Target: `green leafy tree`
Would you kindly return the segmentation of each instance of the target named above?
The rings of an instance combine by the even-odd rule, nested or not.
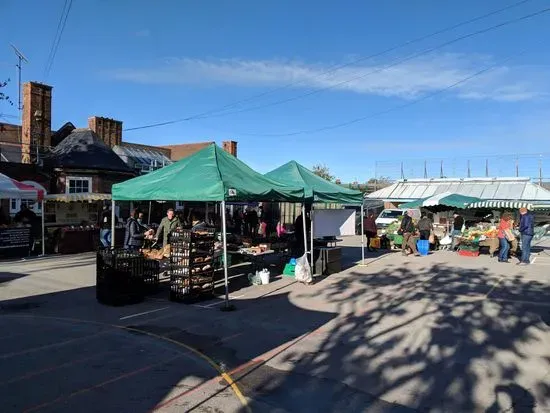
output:
[[[334,176],[330,174],[330,170],[329,169],[326,165],[322,164],[318,164],[313,166],[312,171],[318,176],[331,182],[334,180]]]

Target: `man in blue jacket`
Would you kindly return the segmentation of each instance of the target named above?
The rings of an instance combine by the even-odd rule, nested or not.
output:
[[[519,230],[521,234],[521,260],[517,265],[526,265],[530,263],[531,242],[534,234],[534,218],[532,214],[530,214],[526,208],[520,208],[520,214],[521,216],[520,221]]]

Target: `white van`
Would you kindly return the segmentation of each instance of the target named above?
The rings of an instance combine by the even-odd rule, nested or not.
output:
[[[407,209],[384,209],[376,219],[375,221],[378,228],[384,228],[393,223],[398,221],[398,218],[402,216],[410,210]],[[412,209],[413,213],[413,218],[417,220],[421,218],[421,213],[419,209]]]

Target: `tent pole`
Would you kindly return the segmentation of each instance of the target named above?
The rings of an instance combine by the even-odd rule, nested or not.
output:
[[[207,201],[205,204],[205,221],[208,225],[209,219],[208,221],[209,215],[209,204]]]
[[[221,309],[227,311],[233,309],[229,304],[229,299],[228,276],[228,268],[227,245],[226,219],[225,214],[222,214],[222,235],[224,267],[224,275],[225,297],[225,304]],[[225,210],[225,199],[221,203],[221,207],[224,212]]]
[[[115,212],[115,201],[116,200],[112,199],[111,204],[111,248],[114,249],[115,245],[115,217],[116,219]]]
[[[313,234],[314,230],[313,209],[313,203],[311,208],[310,215],[310,220],[311,224],[310,231],[310,239],[311,243],[310,244],[310,266],[312,275],[314,275],[314,264],[313,259],[314,261],[313,252]]]
[[[307,257],[307,239],[306,222],[306,218],[305,203],[303,203],[302,206],[301,210],[302,216],[303,235],[304,239],[304,252],[306,255],[306,259]]]
[[[148,225],[152,224],[151,223],[151,215],[152,201],[149,201],[148,219]]]
[[[361,235],[362,255],[362,265],[365,265],[365,245],[364,226],[364,206],[362,203],[361,208]]]
[[[42,256],[46,255],[45,254],[45,203],[43,199],[42,198],[41,205],[42,212],[41,216],[42,234]]]

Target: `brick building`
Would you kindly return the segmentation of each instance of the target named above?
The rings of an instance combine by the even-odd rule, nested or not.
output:
[[[52,87],[35,81],[23,84],[23,100],[22,125],[0,123],[0,172],[20,181],[35,182],[46,190],[48,194],[66,194],[68,199],[76,198],[80,194],[110,194],[112,185],[140,174],[149,172],[191,155],[212,142],[205,142],[163,146],[155,146],[123,142],[122,136],[123,122],[100,116],[89,117],[87,128],[77,128],[72,122],[67,122],[57,130],[52,130]],[[4,201],[4,210],[8,210],[12,215],[20,208],[21,202]],[[237,156],[237,141],[227,141],[222,143],[223,149]],[[40,213],[39,206],[34,204],[35,212]]]

